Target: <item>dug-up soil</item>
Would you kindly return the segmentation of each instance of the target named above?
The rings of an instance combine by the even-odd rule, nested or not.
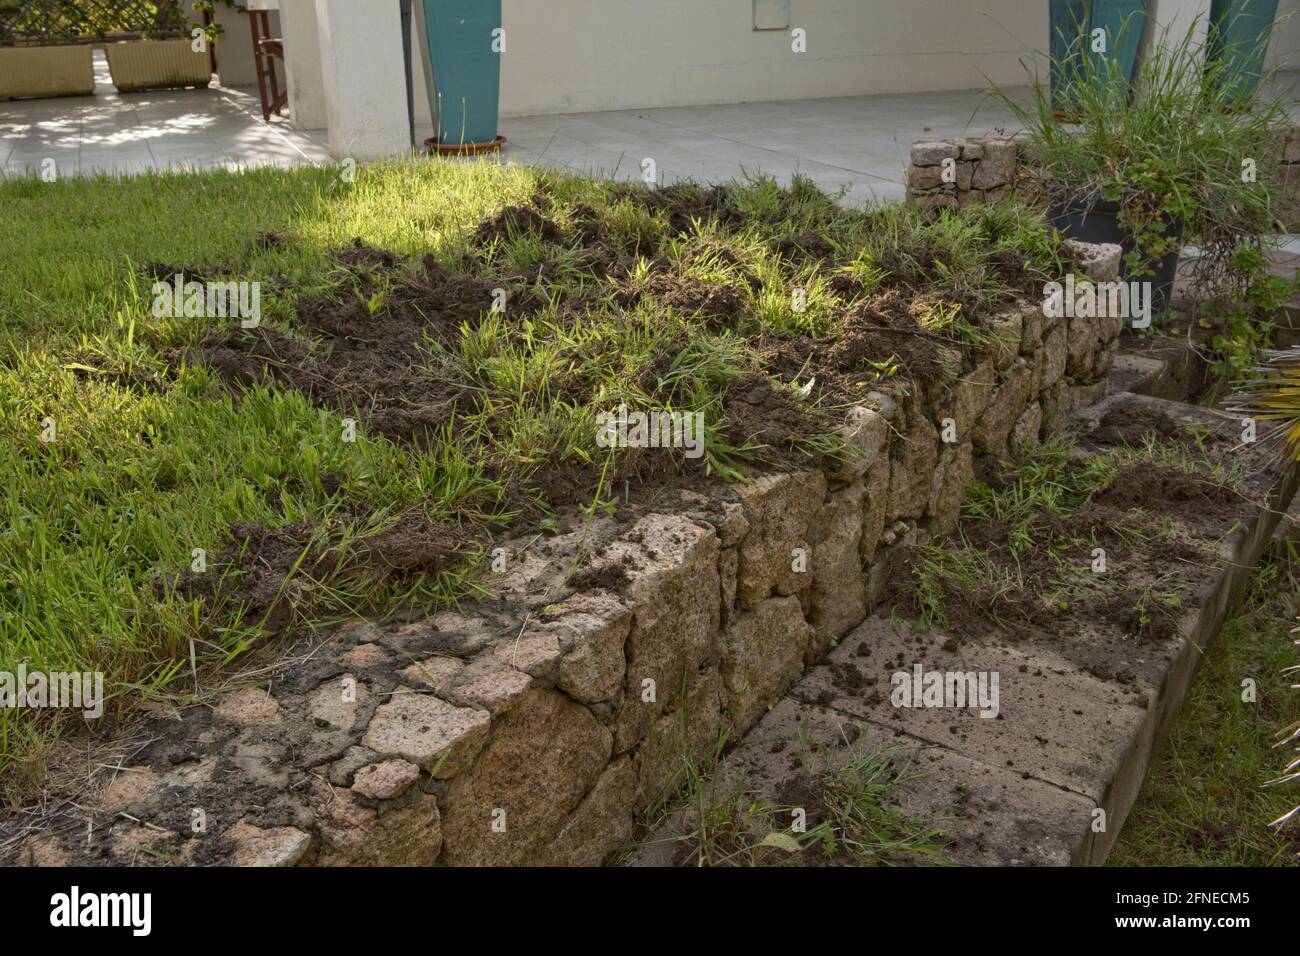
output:
[[[649,300],[713,334],[747,331],[743,290],[758,290],[762,284],[722,239],[698,236],[684,261],[707,255],[730,268],[736,282],[702,282],[661,257],[657,246],[620,251],[594,209],[580,205],[563,225],[548,216],[551,200],[541,192],[528,204],[507,207],[476,226],[458,269],[427,256],[415,263],[357,240],[332,255],[345,281],[335,291],[299,296],[289,324],[215,330],[179,359],[207,364],[235,391],[262,381],[297,391],[322,408],[360,418],[371,430],[399,442],[427,448],[448,433],[459,437],[481,405],[481,383],[467,381],[441,358],[488,316],[498,288],[508,292],[506,319],[520,343],[524,321],[553,304],[560,323]],[[942,299],[924,290],[924,272],[935,265],[933,250],[916,249],[909,260],[890,261],[887,286],[869,297],[843,272],[830,280],[847,304],[835,332],[822,338],[754,336],[751,365],[726,390],[722,431],[735,446],[757,447],[753,463],[757,469],[825,464],[798,440],[833,430],[840,419],[830,409],[860,399],[868,387],[881,387],[872,363],[896,362],[900,380],[934,381],[971,368],[982,356],[977,348],[922,330],[916,318]],[[218,561],[223,593],[206,594],[212,575],[176,582],[185,592],[233,607],[246,603],[246,620],[259,620],[275,634],[311,612],[311,588],[282,587],[287,570],[296,566],[318,581],[342,572],[398,584],[449,568],[487,540],[478,518],[459,516],[440,523],[409,515],[342,567],[335,529],[233,527],[234,544]],[[486,476],[503,488],[495,510],[517,528],[532,527],[553,509],[587,503],[601,476],[599,462],[548,459],[528,471],[495,456],[492,446],[476,437]],[[607,479],[628,505],[665,492],[717,485],[706,475],[704,461],[630,448],[619,454]],[[691,235],[702,220],[733,230],[745,223],[721,188],[674,187],[653,191],[617,186],[614,194],[663,216],[672,232]],[[584,296],[558,284],[547,261],[531,275],[495,275],[490,255],[496,242],[527,235],[574,252],[593,280]],[[837,265],[829,245],[811,234],[774,238],[773,246],[794,263],[817,262],[830,273]],[[598,402],[598,382],[567,371],[549,381],[551,405],[583,406]],[[688,338],[667,336],[637,382],[651,398],[666,393],[665,376]],[[1002,282],[1028,296],[1041,280],[1013,256],[996,260]],[[190,269],[150,263],[142,271],[155,276],[216,277],[220,268]],[[816,388],[806,401],[779,384],[806,384],[811,377]],[[293,238],[266,234],[258,243],[285,249]],[[638,254],[649,257],[649,271],[633,279]]]

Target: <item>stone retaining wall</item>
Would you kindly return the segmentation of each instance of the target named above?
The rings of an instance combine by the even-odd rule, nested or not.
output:
[[[974,202],[999,200],[1015,192],[1031,198],[1038,193],[1038,182],[1027,166],[1021,163],[1018,144],[1011,137],[988,136],[916,142],[912,145],[907,173],[907,196],[924,207],[935,209],[961,207]],[[1280,183],[1294,184],[1300,181],[1300,126],[1283,131],[1280,152],[1281,168]]]
[[[269,676],[206,707],[159,715],[106,766],[122,765],[97,782],[90,842],[83,819],[26,841],[20,853],[28,863],[439,864],[454,865],[597,864],[632,836],[634,813],[664,797],[679,781],[683,754],[707,755],[725,730],[732,741],[751,728],[815,660],[864,619],[880,592],[891,548],[952,530],[978,455],[1003,455],[1016,443],[1035,442],[1073,409],[1099,398],[1121,329],[1121,320],[1047,320],[1036,301],[1007,309],[995,325],[997,339],[957,377],[870,394],[848,417],[843,433],[861,454],[835,468],[770,474],[714,493],[682,492],[633,511],[628,520],[582,518],[560,533],[498,542],[504,571],[490,584],[493,596],[429,620],[388,626],[352,622],[295,648]],[[1116,276],[1118,249],[1092,260],[1094,279]]]
[[[983,137],[917,142],[912,145],[907,176],[908,196],[922,206],[933,208],[954,208],[981,201],[995,201],[1009,196],[1017,187],[1021,173],[1018,145],[1010,137]]]

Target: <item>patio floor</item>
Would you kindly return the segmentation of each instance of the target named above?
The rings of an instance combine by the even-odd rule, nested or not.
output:
[[[96,88],[94,96],[8,101],[0,101],[0,167],[6,175],[37,172],[45,159],[54,159],[60,176],[106,172],[134,173],[172,168],[201,169],[240,165],[295,165],[329,160],[323,133],[295,131],[282,119],[269,124],[262,122],[256,90],[214,86],[207,89],[119,94],[112,85],[103,52],[96,50],[94,55]]]
[[[691,177],[702,182],[725,181],[747,172],[772,174],[784,183],[798,171],[833,193],[843,191],[845,204],[902,199],[904,170],[912,141],[1015,130],[1011,113],[988,93],[970,90],[503,118],[500,129],[509,142],[502,159],[638,180],[644,159],[653,159],[660,185]],[[35,172],[45,159],[54,158],[61,175],[111,172],[328,162],[325,131],[295,131],[283,117],[264,124],[254,90],[235,88],[120,94],[112,87],[103,54],[96,51],[96,96],[0,102],[0,172],[7,175]],[[1300,118],[1300,72],[1276,76],[1266,92],[1283,97],[1294,114]],[[416,124],[419,141],[433,132],[429,124]],[[1011,91],[1018,98],[1028,97],[1027,87]]]

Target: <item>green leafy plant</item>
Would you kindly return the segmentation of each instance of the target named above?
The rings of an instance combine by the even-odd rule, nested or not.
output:
[[[1113,60],[1102,57],[1077,57],[1057,62],[1072,110],[1064,117],[1053,108],[1050,89],[1035,75],[1028,106],[1001,91],[994,92],[1024,126],[1025,157],[1042,172],[1049,195],[1087,204],[1103,200],[1120,204],[1120,222],[1136,241],[1128,263],[1136,275],[1150,274],[1153,264],[1176,247],[1175,222],[1184,223],[1188,236],[1201,240],[1233,238],[1267,231],[1271,225],[1269,189],[1242,172],[1247,159],[1260,167],[1276,152],[1286,113],[1280,101],[1257,101],[1244,110],[1229,100],[1223,60],[1206,61],[1204,41],[1197,39],[1195,23],[1179,39],[1164,29],[1129,81]]]
[[[1124,259],[1130,278],[1154,276],[1158,263],[1185,242],[1196,243],[1200,252],[1191,270],[1190,305],[1208,341],[1221,384],[1252,366],[1260,349],[1270,344],[1272,315],[1297,286],[1269,273],[1267,253],[1272,246],[1276,185],[1269,171],[1279,167],[1288,115],[1281,101],[1257,99],[1243,106],[1229,76],[1229,57],[1206,58],[1207,46],[1193,22],[1181,36],[1162,30],[1130,80],[1113,60],[1093,55],[1054,60],[1059,98],[1071,106],[1066,116],[1054,110],[1049,87],[1036,75],[1027,106],[999,90],[996,94],[1024,126],[1023,153],[1040,180],[1044,197],[1055,205],[1091,209],[1099,202],[1116,204],[1119,227],[1132,238]]]

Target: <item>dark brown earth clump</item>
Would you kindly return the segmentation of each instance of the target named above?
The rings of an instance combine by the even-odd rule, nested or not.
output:
[[[1002,521],[966,522],[948,546],[972,549],[987,557],[1002,574],[1002,584],[971,589],[939,578],[944,631],[960,638],[996,631],[1013,640],[1109,624],[1125,634],[1158,639],[1174,635],[1185,597],[1205,579],[1210,562],[1205,546],[1182,535],[1171,537],[1146,512],[1158,502],[1161,515],[1177,515],[1198,527],[1207,522],[1221,527],[1241,507],[1241,499],[1233,490],[1204,477],[1143,462],[1122,468],[1110,484],[1063,518],[1043,509],[1027,525],[1032,544],[1013,555],[1007,526]],[[919,592],[915,565],[924,552],[908,545],[891,551],[882,604],[914,618],[925,618],[927,598]],[[1105,574],[1071,574],[1088,570],[1094,546],[1106,550],[1107,569]],[[1006,477],[989,475],[987,466],[982,478],[996,478],[993,488],[1005,483]],[[1005,584],[1019,579],[1021,586]]]
[[[663,213],[671,228],[679,233],[691,230],[695,221],[717,220],[725,226],[737,226],[744,222],[743,214],[733,206],[724,186],[701,186],[690,183],[675,184],[650,190],[634,184],[614,183],[610,190],[611,200],[628,199],[655,213]]]
[[[1147,461],[1127,466],[1118,473],[1108,487],[1095,497],[1096,503],[1120,510],[1160,508],[1161,513],[1182,512],[1197,516],[1226,514],[1240,507],[1243,499],[1232,489],[1205,477],[1167,468],[1160,468]]]
[[[547,241],[557,243],[562,241],[563,236],[559,226],[531,206],[521,205],[508,206],[482,222],[475,231],[472,237],[473,244],[483,246],[495,241],[506,241],[530,235],[536,235]]]
[[[432,520],[421,514],[406,514],[385,531],[361,540],[347,550],[312,526],[300,522],[272,530],[252,522],[232,526],[232,543],[202,572],[189,572],[175,582],[176,591],[190,599],[203,599],[211,611],[223,611],[233,615],[241,608],[244,626],[260,624],[268,634],[285,634],[328,600],[327,587],[359,578],[372,583],[400,584],[446,571],[471,553],[474,545],[472,533],[454,524]]]
[[[296,337],[266,325],[247,330],[236,327],[209,333],[198,346],[198,354],[230,384],[249,385],[268,378],[302,392],[316,404],[344,413],[362,412],[374,429],[391,438],[426,445],[454,417],[464,389],[438,374],[422,339],[450,341],[464,324],[473,327],[492,306],[494,286],[483,280],[451,272],[428,256],[421,272],[396,275],[385,289],[371,276],[358,272],[356,294],[339,299],[329,295],[306,296],[298,302]],[[357,244],[339,253],[339,260],[356,269],[395,269],[398,261],[394,255]]]

